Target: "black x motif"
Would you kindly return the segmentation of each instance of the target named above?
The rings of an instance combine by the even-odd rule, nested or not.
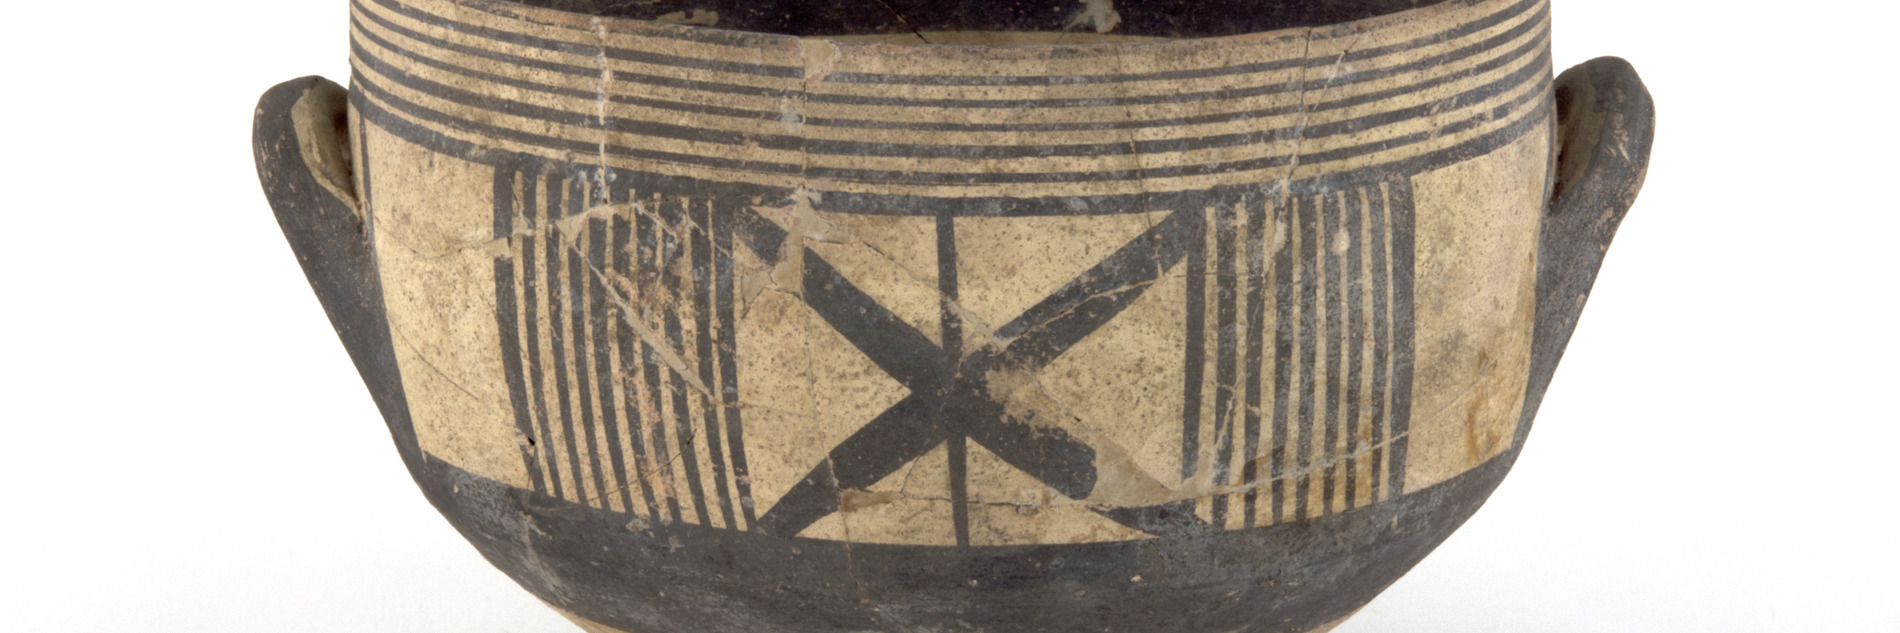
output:
[[[1010,464],[1066,496],[1084,501],[1097,485],[1096,450],[1060,428],[1015,419],[987,385],[987,376],[997,370],[1033,375],[1123,311],[1186,254],[1192,240],[1203,239],[1205,219],[1197,205],[1179,205],[1162,220],[992,334],[1001,345],[985,346],[965,356],[937,344],[878,304],[809,247],[803,251],[803,301],[879,367],[908,389],[910,393],[831,450],[829,455],[758,520],[760,531],[791,537],[840,508],[840,490],[867,488],[948,440],[966,436]],[[1193,513],[1191,500],[1144,507],[1090,506],[1099,514],[1140,531],[1165,535],[1213,529]],[[747,207],[738,210],[741,237],[763,261],[779,261],[787,232]]]

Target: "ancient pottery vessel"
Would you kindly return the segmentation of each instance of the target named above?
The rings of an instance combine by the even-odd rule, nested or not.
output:
[[[401,456],[430,501],[493,564],[588,631],[1319,631],[1347,617],[1422,558],[1475,510],[1513,464],[1615,229],[1642,182],[1653,127],[1650,97],[1627,63],[1604,57],[1551,78],[1549,0],[870,2],[352,0],[352,89],[307,77],[272,88],[257,108],[255,147],[260,177],[289,241],[387,421]]]

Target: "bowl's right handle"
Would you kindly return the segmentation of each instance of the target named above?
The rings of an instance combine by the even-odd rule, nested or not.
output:
[[[1527,413],[1534,412],[1574,330],[1612,238],[1644,182],[1654,131],[1654,108],[1650,94],[1632,66],[1618,57],[1599,57],[1573,67],[1557,77],[1555,91],[1558,143],[1554,185],[1540,240],[1531,379],[1527,396]]]

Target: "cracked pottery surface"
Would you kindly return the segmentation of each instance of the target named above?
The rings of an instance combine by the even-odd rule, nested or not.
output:
[[[1295,9],[1223,20],[1104,0],[981,14],[823,5],[661,2],[625,7],[559,1],[355,0],[345,144],[306,122],[293,131],[300,156],[365,244],[362,309],[381,350],[366,375],[424,492],[491,562],[588,631],[1326,631],[1364,604],[1467,518],[1514,461],[1569,325],[1544,326],[1552,281],[1539,279],[1561,140],[1548,51],[1549,4],[1541,0],[1477,0]]]

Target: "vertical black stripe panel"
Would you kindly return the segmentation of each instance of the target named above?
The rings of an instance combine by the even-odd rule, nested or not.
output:
[[[1345,295],[1345,387],[1343,395],[1345,402],[1345,454],[1349,456],[1345,469],[1346,509],[1356,508],[1359,501],[1360,430],[1361,400],[1365,394],[1362,388],[1365,335],[1363,303],[1364,251],[1362,244],[1364,224],[1362,219],[1364,188],[1347,191],[1342,208],[1344,232],[1348,240],[1343,258],[1345,282],[1341,288]]]
[[[587,319],[595,347],[592,366],[595,373],[595,392],[600,393],[600,429],[606,440],[608,463],[614,470],[614,492],[619,492],[619,508],[633,514],[633,486],[627,477],[627,459],[623,442],[619,437],[618,389],[614,384],[614,341],[610,332],[612,328],[612,312],[607,308],[612,302],[605,283],[601,282],[599,274],[588,274],[587,279]],[[605,251],[610,239],[608,222],[592,218],[587,224],[587,263],[598,272],[612,270]]]
[[[711,237],[708,230],[712,223],[712,206],[710,201],[693,201],[687,210],[690,219],[685,225],[691,236],[691,254],[693,297],[692,311],[695,318],[697,367],[703,385],[716,390],[718,383],[714,371],[714,346],[712,326],[712,299],[713,251]],[[724,442],[717,408],[718,400],[710,394],[701,394],[703,424],[705,431],[704,441],[707,448],[723,524],[728,529],[736,529],[737,525],[728,481]]]
[[[936,217],[941,344],[947,375],[954,375],[961,358],[961,319],[956,307],[959,297],[958,256],[954,209],[946,209]],[[946,440],[947,464],[952,510],[952,521],[956,544],[961,547],[968,547],[971,543],[970,532],[967,460],[967,438],[959,432]]]
[[[610,336],[612,313],[609,308],[612,303],[609,292],[599,272],[611,270],[607,254],[610,238],[608,222],[596,217],[588,221],[589,298],[588,317],[593,348],[592,360],[596,391],[600,398],[601,425],[612,472],[614,493],[620,497],[623,511],[632,514],[634,510],[620,430],[616,404],[619,390],[615,388],[612,352],[616,351]]]
[[[665,435],[666,422],[663,410],[662,370],[650,343],[641,341],[642,372],[646,379],[647,402],[656,419],[648,420],[650,428],[650,444],[654,459],[654,468],[666,488],[664,495],[670,521],[676,523],[681,521],[682,517],[670,454]],[[643,292],[658,289],[661,283],[662,255],[661,228],[656,226],[651,213],[636,211],[638,236],[640,287]],[[668,305],[661,298],[642,295],[637,305]]]
[[[1194,212],[1195,224],[1189,232],[1195,238],[1189,242],[1185,260],[1186,287],[1184,301],[1185,311],[1184,378],[1181,453],[1181,478],[1184,483],[1194,477],[1198,468],[1205,356],[1207,248],[1208,210],[1202,201],[1195,201],[1193,208],[1180,210]]]
[[[1258,495],[1253,485],[1258,481],[1259,441],[1261,420],[1260,405],[1263,378],[1260,374],[1263,362],[1265,299],[1264,287],[1266,282],[1265,250],[1267,237],[1266,229],[1265,196],[1256,196],[1245,202],[1247,213],[1246,257],[1248,290],[1246,317],[1248,332],[1246,338],[1244,431],[1243,454],[1243,479],[1245,483],[1243,527],[1253,527],[1256,521]]]
[[[682,289],[683,281],[678,278],[675,265],[684,256],[686,245],[680,238],[680,232],[685,230],[685,201],[677,197],[659,202],[661,219],[669,230],[661,231],[662,261],[660,268],[661,285],[666,293],[662,311],[667,345],[677,354],[684,350],[683,328],[678,308],[684,304]],[[699,438],[695,439],[685,378],[675,368],[669,374],[677,444],[681,456],[680,460],[699,525],[711,527],[712,525],[694,444]]]
[[[564,296],[568,295],[562,278],[566,255],[558,229],[565,189],[553,176],[547,176],[544,184],[545,200],[543,207],[542,239],[545,258],[547,297],[547,321],[555,388],[564,446],[570,471],[574,494],[570,500],[583,504],[587,502],[585,480],[574,422],[568,359],[568,338],[564,328],[566,321],[563,310]]]
[[[602,464],[600,442],[596,416],[590,360],[598,356],[597,341],[589,336],[591,329],[587,323],[591,310],[586,290],[593,275],[589,274],[588,263],[578,250],[580,241],[589,239],[586,234],[558,237],[575,245],[562,249],[566,255],[568,273],[567,294],[573,344],[573,374],[578,393],[577,407],[580,412],[588,466],[594,486],[593,499],[583,499],[583,504],[606,508],[610,494]],[[584,213],[589,189],[583,180],[570,180],[567,184],[567,217]]]
[[[1326,354],[1325,366],[1325,420],[1322,483],[1323,512],[1330,515],[1335,511],[1336,475],[1340,462],[1341,373],[1342,347],[1344,340],[1341,296],[1344,292],[1340,271],[1341,261],[1336,247],[1340,238],[1341,192],[1326,192],[1322,200],[1323,238],[1320,242],[1324,255],[1323,284],[1322,289],[1324,301]]]
[[[733,227],[745,201],[728,198],[715,198],[713,223],[716,278],[714,293],[720,334],[719,341],[720,391],[723,402],[729,452],[740,508],[748,530],[758,522],[751,492],[748,461],[744,442],[742,412],[739,402],[738,366],[736,362],[737,333],[733,261],[734,245]]]
[[[1392,391],[1392,436],[1390,482],[1393,495],[1403,494],[1408,440],[1414,348],[1413,334],[1414,212],[1411,183],[1410,179],[1402,177],[1392,182],[1390,206],[1392,238],[1392,305],[1394,361]]]
[[[675,471],[673,467],[673,451],[667,440],[666,392],[663,379],[664,370],[651,344],[643,342],[641,346],[643,361],[643,372],[646,377],[647,395],[655,418],[649,421],[650,445],[664,494],[669,520],[675,523],[683,521],[683,514],[680,502]]]
[[[515,200],[517,193],[515,180],[520,172],[516,170],[498,166],[495,167],[492,192],[492,201],[494,212],[492,223],[492,237],[496,239],[506,238],[512,235],[515,211]]]
[[[507,381],[509,397],[518,432],[522,437],[521,455],[533,489],[539,493],[547,493],[546,484],[534,451],[535,436],[523,374],[521,351],[520,319],[515,257],[496,257],[493,262],[495,273],[496,318],[503,369]],[[494,179],[493,204],[495,211],[495,238],[504,239],[512,233],[515,191],[513,170],[497,168]]]
[[[539,424],[538,432],[542,455],[542,460],[553,496],[566,499],[547,405],[545,379],[541,354],[541,288],[545,286],[540,279],[538,240],[532,234],[521,239],[522,290],[530,392],[534,416]],[[517,188],[521,205],[520,214],[532,232],[541,230],[544,225],[538,218],[537,177],[524,173],[519,176]]]
[[[1294,200],[1284,196],[1277,198],[1274,235],[1275,329],[1274,392],[1269,464],[1271,479],[1271,523],[1278,524],[1284,520],[1286,459],[1289,430],[1288,418],[1295,330],[1294,236],[1292,232]]]
[[[620,313],[618,305],[611,313],[616,314],[614,332],[616,350],[621,370],[616,390],[626,416],[628,451],[632,454],[633,476],[639,488],[650,519],[658,521],[660,511],[651,482],[656,467],[647,464],[647,450],[644,431],[645,425],[641,404],[644,400],[634,377],[642,375],[636,352],[637,337],[627,321],[639,315]],[[620,279],[632,279],[629,249],[632,227],[627,218],[617,214],[612,219],[612,268]],[[625,202],[624,191],[616,188],[616,202]]]
[[[1371,302],[1369,309],[1373,354],[1370,369],[1369,417],[1371,426],[1372,460],[1375,467],[1371,483],[1371,495],[1374,501],[1379,500],[1387,477],[1382,477],[1377,468],[1390,468],[1388,439],[1389,435],[1389,398],[1391,349],[1390,330],[1390,270],[1389,265],[1390,233],[1386,216],[1386,187],[1376,186],[1368,191],[1368,240],[1371,245],[1369,256],[1369,278]]]
[[[1313,437],[1317,350],[1318,340],[1316,329],[1318,243],[1322,240],[1317,231],[1318,199],[1311,197],[1299,197],[1298,201],[1297,226],[1292,232],[1299,237],[1300,264],[1299,332],[1297,336],[1300,351],[1298,392],[1300,396],[1295,467],[1299,474],[1295,486],[1295,520],[1303,520],[1311,515],[1309,511]]]
[[[1215,219],[1217,304],[1215,421],[1214,432],[1218,439],[1214,483],[1217,488],[1229,485],[1233,452],[1233,400],[1237,359],[1237,301],[1236,211],[1231,202],[1223,202],[1217,206]],[[1211,503],[1211,523],[1225,528],[1228,502],[1228,494],[1215,495]]]
[[[968,490],[967,453],[968,437],[957,433],[945,441],[947,455],[949,484],[952,508],[952,525],[956,544],[960,547],[967,547],[971,545]]]
[[[959,434],[944,440],[944,458],[950,462],[950,528],[956,532],[956,544],[960,547],[969,547],[969,438]]]

